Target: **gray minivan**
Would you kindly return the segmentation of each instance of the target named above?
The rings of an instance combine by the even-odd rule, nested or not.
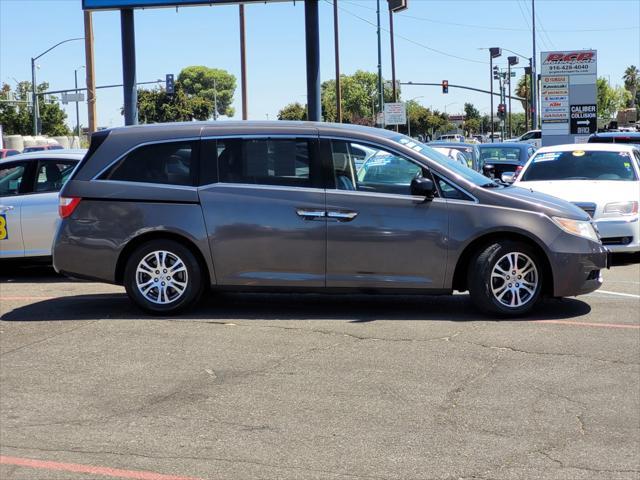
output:
[[[194,304],[207,289],[448,294],[468,290],[474,303],[485,312],[513,316],[528,313],[542,295],[561,297],[589,293],[602,285],[601,269],[608,267],[608,254],[586,212],[563,200],[516,187],[501,185],[456,162],[413,139],[393,131],[350,125],[281,121],[162,124],[111,129],[93,134],[89,151],[60,194],[60,215],[62,219],[53,247],[55,270],[68,275],[124,285],[130,298],[145,311],[170,315]],[[355,162],[364,145],[371,154],[357,171]]]

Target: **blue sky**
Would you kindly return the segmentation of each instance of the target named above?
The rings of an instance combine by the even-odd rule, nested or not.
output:
[[[409,0],[409,9],[395,16],[397,77],[402,81],[439,82],[446,78],[450,83],[488,88],[488,53],[480,47],[501,46],[529,56],[531,52],[531,0]],[[238,18],[238,6],[204,6],[139,10],[135,12],[138,82],[163,78],[166,73],[178,73],[183,67],[197,64],[226,69],[240,78]],[[306,100],[304,28],[304,6],[302,1],[250,5],[246,6],[249,113],[251,119],[274,118],[281,107],[290,102]],[[619,85],[624,69],[631,64],[640,65],[640,0],[536,0],[538,50],[598,49],[598,74]],[[83,19],[80,0],[0,0],[0,81],[14,85],[16,80],[30,79],[30,58],[66,38],[83,36]],[[341,71],[349,74],[358,69],[376,71],[377,51],[375,23],[375,0],[338,0],[340,5]],[[93,13],[97,85],[122,83],[119,12],[101,11]],[[52,90],[73,88],[74,69],[84,65],[84,42],[72,42],[59,47],[39,60],[38,81],[48,81]],[[488,112],[489,95],[452,89],[446,96],[436,87],[405,86],[402,93],[403,99],[417,98],[424,106],[460,113],[464,102],[471,101],[482,111]],[[329,0],[320,0],[321,42],[321,76],[323,80],[334,77],[333,30],[332,6]],[[99,126],[121,126],[122,89],[97,90]],[[385,12],[383,18],[383,75],[390,79],[388,18]],[[81,124],[86,125],[86,104],[81,104]],[[69,124],[75,123],[75,109],[69,105]],[[235,97],[236,116],[240,114],[239,88]],[[84,73],[79,71],[80,84],[84,87]],[[498,64],[506,64],[506,56]]]

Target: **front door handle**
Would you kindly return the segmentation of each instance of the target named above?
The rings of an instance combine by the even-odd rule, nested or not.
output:
[[[305,219],[309,220],[313,220],[318,218],[322,218],[326,217],[326,212],[323,210],[298,208],[296,211],[297,215]]]
[[[335,219],[339,221],[344,222],[352,221],[359,213],[352,211],[330,211],[327,213],[327,217]]]

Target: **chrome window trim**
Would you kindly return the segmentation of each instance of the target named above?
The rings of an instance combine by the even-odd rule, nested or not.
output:
[[[327,190],[323,188],[288,186],[286,185],[269,185],[263,184],[243,183],[221,182],[214,182],[196,187],[198,190],[207,189],[215,187],[232,188],[250,188],[266,190],[273,190],[282,191],[293,190],[302,192],[306,191],[312,193],[324,192]]]
[[[180,190],[197,191],[198,187],[197,186],[169,184],[148,182],[143,182],[120,180],[114,180],[96,179],[91,182],[96,182],[103,183],[121,185],[133,185],[147,187],[166,188]]]
[[[116,181],[114,180],[108,180],[98,178],[101,176],[114,165],[120,161],[130,153],[138,148],[150,145],[159,144],[169,143],[186,142],[190,142],[200,140],[200,137],[186,137],[182,138],[177,138],[158,140],[154,140],[140,143],[130,148],[123,153],[105,167],[98,172],[90,181]],[[138,184],[147,182],[138,182],[126,181],[129,183],[134,183]]]

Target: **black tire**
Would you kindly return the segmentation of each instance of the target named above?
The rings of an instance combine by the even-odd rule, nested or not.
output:
[[[523,316],[530,312],[540,299],[544,272],[541,261],[535,250],[525,243],[505,240],[496,242],[480,249],[470,262],[468,272],[468,283],[471,300],[477,308],[486,313],[507,317]],[[515,258],[518,268],[502,274],[499,269],[504,270],[506,266],[513,264],[514,254],[519,254]],[[532,271],[526,263],[527,259],[535,266]],[[535,275],[535,287],[530,286]],[[521,273],[527,273],[523,280]],[[517,272],[514,277],[513,271]],[[492,277],[493,272],[496,276]]]
[[[200,264],[191,250],[180,243],[167,239],[157,239],[145,243],[138,247],[128,258],[124,274],[124,285],[129,298],[140,308],[149,313],[164,315],[172,315],[183,311],[196,304],[202,295],[203,287],[203,277]],[[150,275],[136,271],[144,258],[148,264],[155,269],[157,264],[154,252],[169,252],[159,258],[166,258],[166,263],[168,275],[161,269],[153,271]],[[147,298],[138,286],[138,281],[143,282],[148,281],[153,284]],[[178,272],[171,283],[171,268],[177,268]],[[171,264],[175,257],[184,264],[184,272],[177,262]],[[178,289],[182,283],[187,283],[181,293]],[[155,297],[155,301],[148,299]],[[155,272],[160,272],[156,277]]]

